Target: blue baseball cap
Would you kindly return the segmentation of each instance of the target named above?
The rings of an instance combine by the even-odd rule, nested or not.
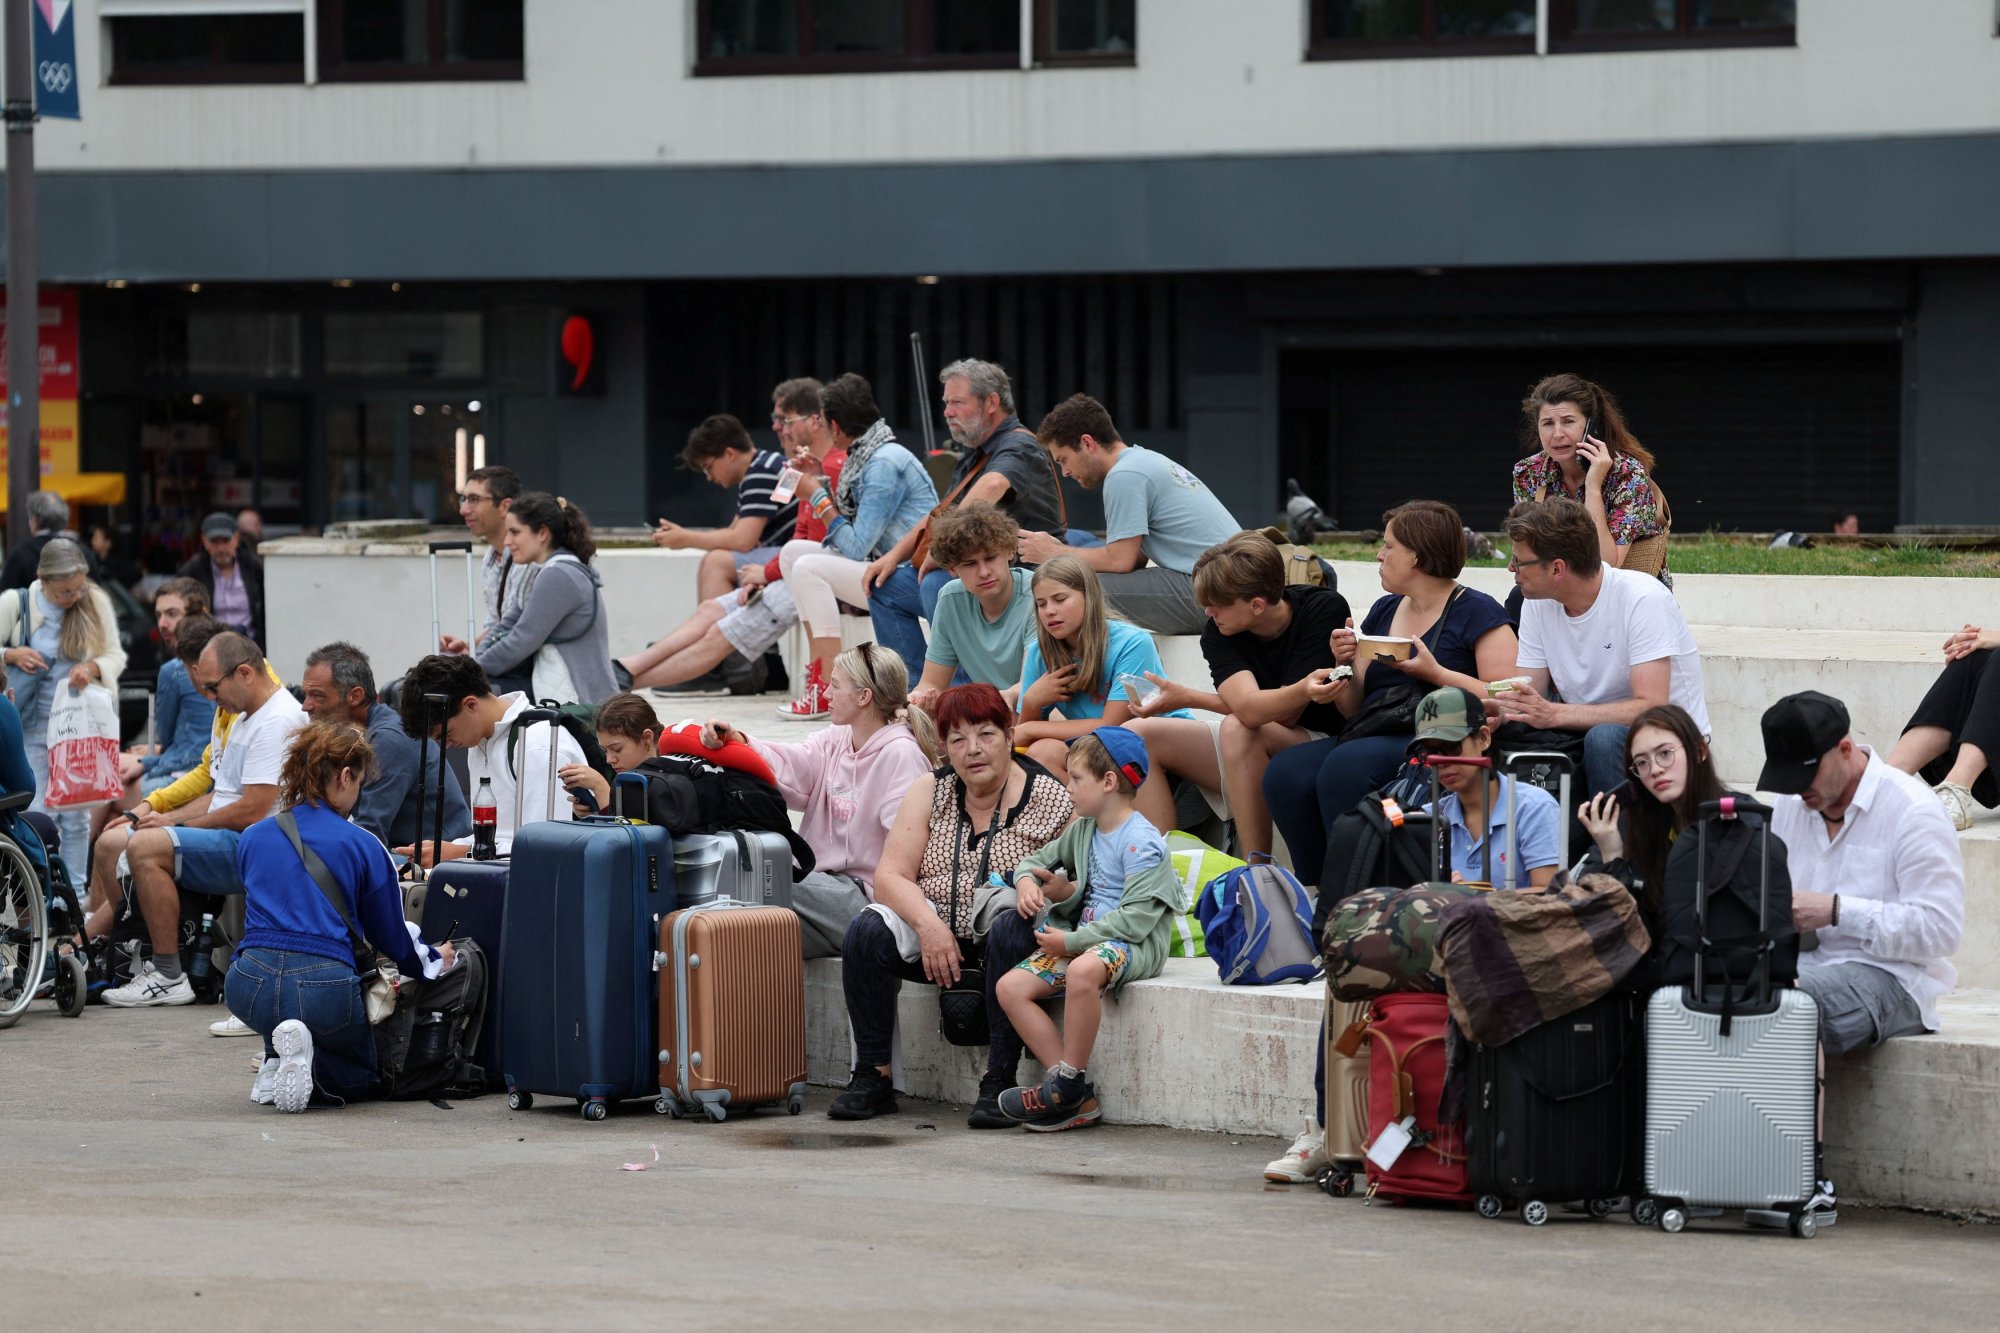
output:
[[[1143,785],[1150,770],[1148,755],[1143,741],[1136,733],[1122,726],[1103,726],[1088,733],[1102,743],[1120,772],[1136,787]]]

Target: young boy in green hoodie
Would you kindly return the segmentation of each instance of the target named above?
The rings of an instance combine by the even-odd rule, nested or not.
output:
[[[1040,1086],[1015,1088],[1000,1093],[1000,1111],[1035,1132],[1053,1132],[1096,1123],[1102,1115],[1086,1069],[1100,1024],[1105,991],[1159,973],[1169,948],[1172,916],[1179,910],[1179,891],[1162,834],[1132,806],[1149,768],[1144,742],[1127,728],[1107,725],[1072,741],[1067,756],[1068,788],[1079,816],[1055,841],[1022,861],[1016,873],[1018,909],[1024,917],[1048,912],[1036,935],[1039,951],[1010,970],[996,985],[997,997],[1024,1043],[1049,1072]],[[1041,1004],[1066,993],[1065,1031],[1060,1032]]]

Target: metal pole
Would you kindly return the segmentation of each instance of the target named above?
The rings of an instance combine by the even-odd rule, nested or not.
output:
[[[4,0],[4,88],[6,223],[5,250],[8,399],[8,545],[17,545],[32,535],[26,497],[40,486],[39,433],[39,333],[33,133],[33,58],[29,0]]]

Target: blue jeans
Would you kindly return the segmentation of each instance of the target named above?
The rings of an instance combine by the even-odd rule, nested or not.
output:
[[[1335,818],[1357,805],[1363,797],[1389,780],[1405,760],[1410,736],[1401,734],[1360,738],[1350,741],[1328,738],[1290,747],[1271,758],[1263,780],[1263,792],[1274,822],[1290,850],[1295,872],[1303,884],[1317,885],[1326,855],[1328,827]]]
[[[877,643],[897,653],[906,666],[912,689],[921,679],[925,664],[926,639],[919,620],[928,621],[932,618],[939,593],[952,577],[946,570],[934,570],[919,580],[913,565],[901,565],[869,593],[869,609]]]
[[[1616,724],[1602,724],[1590,728],[1584,735],[1584,774],[1587,796],[1609,791],[1619,786],[1625,779],[1627,772],[1626,750],[1629,733],[1628,726]],[[1564,811],[1565,817],[1574,817],[1575,811]]]
[[[263,1037],[266,1059],[275,1055],[270,1035],[281,1022],[294,1019],[304,1022],[313,1039],[313,1079],[316,1091],[337,1102],[365,1099],[379,1094],[373,1031],[367,1020],[361,984],[352,964],[302,952],[250,947],[237,954],[225,981],[225,999],[231,1012]]]

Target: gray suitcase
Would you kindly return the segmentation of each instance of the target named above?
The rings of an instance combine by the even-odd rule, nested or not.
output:
[[[705,905],[722,898],[753,906],[793,908],[793,854],[789,842],[780,834],[763,831],[731,831],[717,834],[684,834],[674,837],[675,881],[679,908]]]
[[[1717,986],[1707,985],[1704,950],[1696,950],[1693,986],[1666,987],[1651,995],[1646,1012],[1647,1075],[1643,1179],[1661,1230],[1678,1233],[1690,1218],[1740,1208],[1751,1225],[1785,1227],[1801,1239],[1812,1237],[1818,1223],[1803,1207],[1814,1195],[1817,1046],[1817,1006],[1805,991],[1770,986],[1768,949],[1739,991],[1726,980]],[[1705,869],[1708,816],[1762,815],[1760,933],[1769,933],[1769,807],[1737,797],[1703,803],[1699,811],[1697,864]],[[1706,885],[1698,879],[1696,929],[1706,933]]]

